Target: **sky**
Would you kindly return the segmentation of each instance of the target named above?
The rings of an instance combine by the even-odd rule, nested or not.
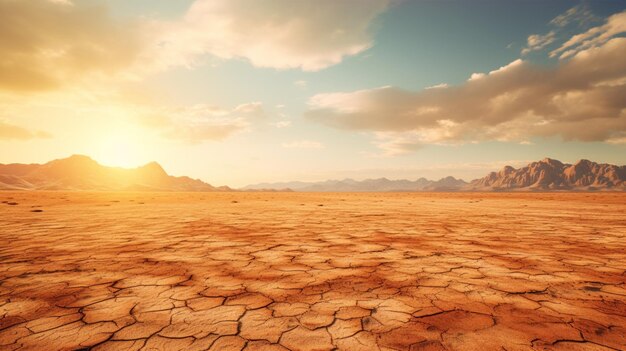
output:
[[[425,1],[373,0],[300,1],[282,0],[0,0],[0,163],[41,163],[75,154],[85,154],[108,166],[135,167],[157,160],[169,174],[195,177],[215,185],[243,186],[259,182],[306,181],[349,178],[436,179],[450,175],[470,180],[509,164],[518,167],[547,156],[571,163],[581,158],[623,165],[626,159],[626,0],[563,1],[526,0]]]

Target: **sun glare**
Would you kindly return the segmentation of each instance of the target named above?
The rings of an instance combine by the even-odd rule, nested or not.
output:
[[[127,133],[115,133],[102,138],[98,143],[96,147],[95,159],[104,165],[129,168],[130,167],[137,167],[142,163],[141,156],[141,147],[133,136]]]

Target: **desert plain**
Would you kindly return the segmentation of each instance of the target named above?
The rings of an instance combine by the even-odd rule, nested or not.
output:
[[[1,192],[0,202],[0,350],[507,350],[626,350],[626,194],[620,193],[156,193]]]

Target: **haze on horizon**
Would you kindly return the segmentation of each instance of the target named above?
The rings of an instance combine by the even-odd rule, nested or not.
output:
[[[472,180],[507,164],[518,166],[549,156],[570,163],[582,158],[623,165],[626,157],[626,1],[409,1],[377,0],[301,2],[288,1],[198,0],[171,1],[161,0],[0,0],[0,163],[41,163],[75,154],[86,154],[105,165],[131,167],[157,160],[169,173],[237,187],[253,183],[299,180],[312,181],[334,178],[436,178],[450,175]]]

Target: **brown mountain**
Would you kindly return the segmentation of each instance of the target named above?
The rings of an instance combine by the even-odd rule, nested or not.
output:
[[[472,181],[466,189],[471,190],[502,191],[511,190],[536,190],[540,191],[553,190],[626,190],[626,166],[619,166],[608,164],[601,164],[586,160],[581,160],[574,164],[565,164],[557,160],[547,158],[540,161],[531,163],[527,166],[517,169],[510,166],[506,166],[498,172],[492,172],[485,177]]]
[[[421,178],[415,181],[405,180],[390,180],[385,178],[357,181],[349,179],[314,183],[291,183],[261,184],[244,188],[245,190],[290,188],[296,191],[440,191],[547,191],[556,190],[589,191],[601,190],[626,191],[626,166],[596,163],[588,160],[581,160],[574,164],[565,164],[557,160],[547,158],[518,169],[506,165],[500,172],[492,172],[483,178],[467,183],[462,180],[449,177],[434,181]],[[75,155],[68,158],[56,160],[43,164],[0,164],[0,190],[55,190],[118,191],[233,191],[228,187],[214,187],[200,180],[184,177],[169,176],[158,163],[152,162],[140,167],[129,169],[103,166],[87,156]]]
[[[217,188],[201,181],[187,177],[176,177],[168,175],[158,163],[153,162],[140,167],[129,169],[103,166],[87,156],[75,155],[68,158],[55,160],[44,164],[0,164],[0,189],[7,190],[76,190],[139,191],[230,191],[229,187],[221,187]]]
[[[547,158],[540,161],[531,163],[527,166],[519,169],[507,166],[498,172],[492,172],[483,178],[474,180],[469,183],[453,177],[446,177],[437,181],[421,178],[414,181],[405,179],[395,180],[390,180],[386,178],[359,180],[348,179],[306,183],[306,182],[264,183],[245,186],[242,190],[275,189],[289,188],[301,192],[375,192],[396,191],[427,192],[446,191],[450,192],[463,191],[549,191],[553,190],[586,191],[606,190],[613,191],[626,191],[626,166],[619,166],[608,164],[600,164],[586,160],[581,160],[574,164],[565,164],[557,160]]]

